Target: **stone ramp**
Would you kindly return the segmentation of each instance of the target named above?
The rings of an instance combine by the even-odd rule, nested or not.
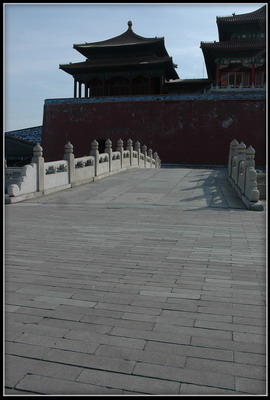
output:
[[[39,198],[30,202],[35,203],[54,204],[52,203],[67,204],[91,204],[91,206],[101,205],[118,206],[129,206],[133,207],[146,206],[161,206],[183,208],[230,208],[245,209],[245,207],[227,180],[227,169],[199,169],[179,168],[177,169],[135,169],[129,170],[77,188],[69,189]]]
[[[204,394],[265,394],[265,353],[266,337],[265,296],[265,212],[250,211],[245,208],[227,183],[225,170],[189,169],[160,169],[146,170],[133,169],[83,186],[5,207],[5,300],[6,306],[5,345],[5,394],[107,394],[161,394],[165,395]]]

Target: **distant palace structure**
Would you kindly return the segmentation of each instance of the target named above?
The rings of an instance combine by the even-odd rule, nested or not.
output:
[[[244,88],[254,87],[259,88],[265,87],[266,81],[266,5],[258,10],[251,13],[238,15],[234,15],[227,17],[217,17],[217,22],[219,38],[219,42],[201,42],[201,47],[205,60],[208,76],[215,84],[221,87]]]
[[[72,47],[85,57],[86,61],[78,63],[72,63],[59,66],[62,70],[72,75],[74,79],[74,98],[104,96],[131,95],[160,94],[164,92],[164,83],[169,80],[178,78],[172,59],[167,52],[164,43],[164,38],[145,38],[134,33],[132,29],[132,22],[129,20],[127,31],[120,35],[111,39],[99,42],[80,44],[76,44]],[[82,92],[82,86],[84,89],[84,95]]]
[[[266,83],[266,6],[250,13],[216,18],[219,37],[219,42],[201,42],[200,47],[204,57],[208,77],[204,79],[180,79],[176,71],[176,66],[165,48],[164,38],[155,37],[147,38],[140,36],[133,31],[132,21],[128,21],[128,29],[118,36],[98,42],[87,42],[83,44],[76,44],[72,47],[81,53],[85,60],[77,63],[60,64],[59,68],[73,77],[73,98],[45,99],[41,142],[46,162],[62,158],[61,150],[69,140],[74,147],[75,156],[80,157],[89,154],[91,142],[96,139],[103,151],[105,141],[109,138],[116,141],[120,138],[125,142],[129,139],[136,140],[150,148],[154,145],[163,164],[200,165],[226,165],[228,157],[226,150],[235,137],[256,149],[256,165],[266,166],[266,115],[265,111]]]
[[[208,79],[197,79],[181,80],[175,70],[176,66],[167,52],[164,42],[164,38],[145,38],[134,33],[132,29],[132,22],[128,21],[128,30],[120,35],[111,39],[99,42],[76,44],[72,47],[86,58],[85,62],[64,64],[60,65],[61,69],[74,77],[74,98],[105,96],[159,94],[188,92],[193,93],[209,90],[212,83],[215,87],[228,88],[264,88],[266,83],[266,5],[258,10],[251,13],[224,17],[217,17],[217,22],[219,38],[219,42],[201,42],[201,48],[204,56]]]

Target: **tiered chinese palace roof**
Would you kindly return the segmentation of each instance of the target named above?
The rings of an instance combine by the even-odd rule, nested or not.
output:
[[[266,48],[265,32],[266,30],[266,6],[263,7],[251,13],[228,16],[229,17],[217,17],[217,22],[219,37],[219,42],[201,42],[201,47],[204,56],[209,79],[213,79],[215,75],[216,62],[220,59],[242,59],[246,58],[260,61],[260,64],[263,59],[265,64]]]
[[[132,22],[129,20],[127,31],[120,35],[104,41],[81,44],[74,44],[73,48],[82,54],[87,59],[84,62],[65,64],[60,65],[60,69],[80,79],[80,74],[88,74],[88,78],[99,77],[98,74],[106,73],[108,78],[108,73],[113,76],[116,73],[129,73],[133,73],[133,77],[140,72],[155,70],[159,70],[166,80],[179,78],[175,70],[176,66],[168,54],[164,44],[164,38],[145,38],[134,33],[132,29]]]

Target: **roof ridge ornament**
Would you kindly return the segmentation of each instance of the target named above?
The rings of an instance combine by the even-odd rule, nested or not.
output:
[[[131,30],[132,30],[132,21],[128,21],[127,26],[128,24],[128,29]]]

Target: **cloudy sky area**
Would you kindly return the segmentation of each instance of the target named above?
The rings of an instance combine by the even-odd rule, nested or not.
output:
[[[165,46],[174,63],[178,65],[177,72],[181,79],[198,78],[207,78],[204,61],[200,45],[201,41],[218,41],[218,32],[216,22],[216,16],[227,16],[233,13],[239,14],[253,12],[266,3],[149,3],[129,3],[125,4],[109,3],[74,3],[63,4],[53,3],[49,4],[43,3],[5,3],[4,8],[4,88],[5,92],[4,130],[9,131],[42,125],[44,99],[73,97],[73,79],[70,75],[59,69],[59,64],[85,61],[84,57],[73,48],[73,44],[101,41],[120,35],[127,30],[127,23],[130,19],[133,23],[133,31],[137,34],[144,37],[165,37]]]

